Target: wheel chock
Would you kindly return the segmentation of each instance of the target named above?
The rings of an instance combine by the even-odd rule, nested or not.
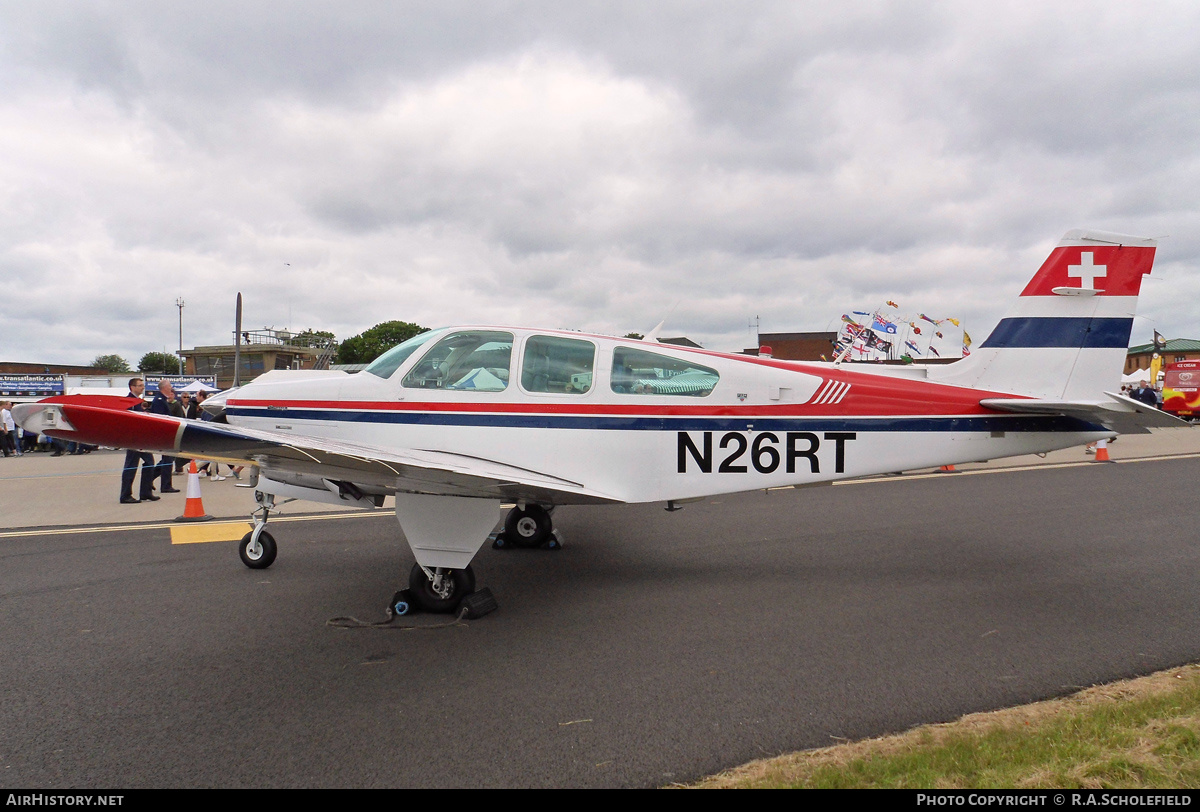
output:
[[[417,611],[417,607],[412,599],[412,595],[410,590],[406,588],[396,592],[392,597],[387,608],[387,614],[389,619],[413,614]]]
[[[524,549],[517,545],[512,543],[506,536],[505,531],[498,531],[491,534],[487,537],[487,541],[490,541],[493,549],[501,550]],[[549,538],[537,547],[537,549],[554,551],[562,549],[563,545],[563,541],[559,532],[556,528],[552,532]]]
[[[490,588],[484,587],[464,597],[459,607],[460,614],[467,619],[476,619],[484,616],[498,609],[498,605]]]

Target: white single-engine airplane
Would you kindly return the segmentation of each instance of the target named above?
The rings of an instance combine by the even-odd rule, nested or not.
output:
[[[239,552],[247,567],[268,567],[276,557],[276,542],[264,528],[277,499],[305,499],[374,509],[394,493],[396,516],[416,560],[410,576],[411,596],[426,611],[454,611],[475,586],[470,563],[498,522],[501,504],[515,502],[504,523],[504,537],[515,546],[541,546],[552,534],[551,511],[559,505],[683,501],[719,494],[820,482],[1061,449],[1181,421],[1117,393],[1142,278],[1152,270],[1154,240],[1097,232],[1069,231],[988,338],[968,358],[943,366],[844,365],[786,361],[565,331],[485,326],[446,328],[426,332],[386,352],[362,372],[272,372],[204,404],[220,413],[214,423],[129,411],[129,398],[65,395],[13,408],[24,429],[68,440],[252,465],[259,510]]]

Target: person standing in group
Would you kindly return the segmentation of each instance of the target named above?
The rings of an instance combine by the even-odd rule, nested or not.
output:
[[[1130,393],[1130,397],[1143,403],[1157,408],[1159,404],[1158,398],[1154,390],[1150,386],[1148,380],[1143,380],[1139,382],[1139,387]]]
[[[170,416],[183,417],[183,410],[173,391],[173,387],[169,381],[164,380],[159,383],[158,390],[149,407],[151,413]],[[175,459],[164,455],[158,463],[158,475],[161,479],[160,493],[177,493],[181,491],[173,487],[172,476]]]
[[[147,452],[142,452],[131,449],[126,451],[124,467],[122,472],[120,502],[124,504],[134,504],[144,501],[157,501],[160,497],[153,495],[153,485],[157,471],[153,455]],[[132,378],[129,382],[129,398],[137,398],[137,403],[130,407],[130,411],[147,411],[146,405],[142,399],[145,387],[144,382],[141,378]],[[140,498],[135,499],[132,495],[132,488],[139,463],[143,466],[140,487]]]
[[[2,434],[0,440],[3,450],[3,456],[7,457],[11,455],[22,456],[22,450],[20,446],[17,434],[15,421],[11,412],[12,405],[11,401],[0,402],[0,430]]]
[[[198,468],[199,472],[207,476],[210,481],[222,481],[226,478],[219,475],[219,463],[208,461],[204,461]],[[197,394],[197,404],[198,418],[202,421],[211,422],[214,418],[212,414],[203,410],[202,405],[208,396],[207,392],[202,391]]]
[[[196,403],[187,391],[179,393],[180,404],[182,411],[182,416],[189,419],[197,419],[197,410]],[[191,460],[190,458],[174,457],[174,474],[180,474],[184,472],[184,469]]]

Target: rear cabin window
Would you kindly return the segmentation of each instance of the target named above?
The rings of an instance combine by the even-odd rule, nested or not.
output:
[[[611,386],[614,392],[626,394],[669,395],[701,397],[711,393],[720,378],[716,370],[686,361],[643,350],[624,347],[619,347],[614,350]]]
[[[521,385],[524,390],[533,393],[552,393],[583,394],[591,389],[596,347],[591,341],[551,336],[532,336],[527,340],[522,362]]]
[[[402,387],[413,388],[493,392],[507,389],[510,372],[513,337],[509,332],[476,330],[450,333],[436,343],[402,380]]]

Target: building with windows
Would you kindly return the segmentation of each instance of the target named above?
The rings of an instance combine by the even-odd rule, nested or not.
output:
[[[1129,348],[1123,373],[1127,375],[1139,370],[1146,370],[1150,368],[1153,357],[1156,351],[1161,353],[1164,363],[1168,364],[1183,361],[1193,361],[1200,360],[1200,340],[1188,339],[1168,339],[1160,352],[1156,350],[1153,343],[1148,343],[1134,346]]]
[[[328,369],[337,349],[337,342],[307,333],[294,335],[288,331],[265,328],[260,330],[242,331],[240,351],[240,382],[246,383],[270,370],[303,369]],[[235,346],[231,345],[201,346],[183,350],[186,375],[215,377],[218,388],[225,389],[234,386]]]
[[[833,347],[838,335],[837,331],[818,331],[814,332],[781,332],[777,333],[759,332],[759,347],[745,349],[742,354],[758,355],[761,347],[769,347],[772,357],[783,360],[820,361],[824,355],[825,360],[833,360]]]

